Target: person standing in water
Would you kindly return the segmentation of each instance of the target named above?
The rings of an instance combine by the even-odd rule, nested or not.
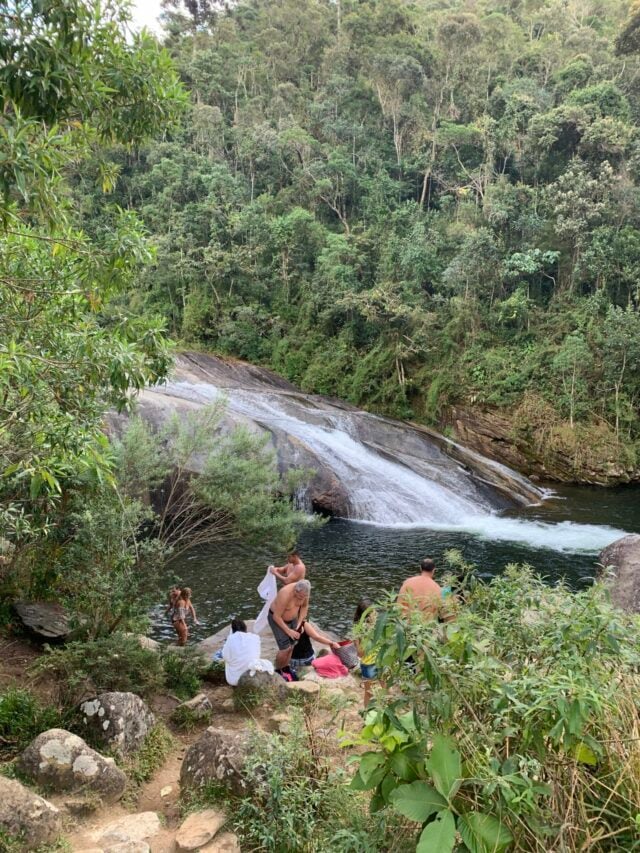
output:
[[[199,625],[191,598],[192,592],[190,588],[185,586],[180,588],[180,593],[173,607],[172,614],[172,620],[174,629],[178,637],[178,646],[185,646],[188,639],[188,632],[187,619],[191,617],[195,625]]]
[[[398,602],[403,611],[407,614],[418,611],[426,618],[437,618],[442,608],[442,588],[434,581],[435,563],[431,558],[424,558],[421,563],[421,573],[405,580],[400,589],[398,597]]]
[[[277,580],[284,585],[295,583],[306,578],[306,567],[297,552],[293,551],[288,554],[287,563],[281,567],[270,566],[270,570]]]

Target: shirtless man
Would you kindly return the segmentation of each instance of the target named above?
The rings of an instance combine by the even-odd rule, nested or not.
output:
[[[287,564],[282,567],[270,566],[271,574],[275,575],[277,581],[279,581],[284,585],[292,584],[304,579],[306,574],[306,567],[295,550],[288,555]]]
[[[401,586],[398,598],[399,605],[405,613],[418,610],[427,618],[436,618],[440,612],[442,605],[442,589],[434,580],[435,565],[433,560],[426,558],[421,561],[421,574],[408,578]]]
[[[293,648],[300,637],[300,629],[306,619],[308,611],[311,585],[307,580],[298,580],[297,582],[285,584],[274,600],[269,611],[268,620],[276,641],[278,648],[275,665],[277,671],[289,666]]]

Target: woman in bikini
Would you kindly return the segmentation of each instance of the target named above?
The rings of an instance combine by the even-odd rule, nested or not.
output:
[[[178,646],[186,646],[188,635],[187,619],[190,615],[195,625],[199,625],[191,598],[192,590],[188,587],[181,587],[179,596],[173,605],[172,616],[173,627],[178,637]]]

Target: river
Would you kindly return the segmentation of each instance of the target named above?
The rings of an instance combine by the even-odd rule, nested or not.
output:
[[[397,589],[404,578],[415,571],[421,558],[431,556],[439,563],[445,550],[459,548],[466,560],[476,564],[480,577],[491,578],[512,562],[532,564],[551,583],[563,577],[575,589],[591,583],[597,571],[597,555],[604,546],[626,532],[640,532],[640,488],[630,487],[606,490],[586,487],[559,487],[554,496],[541,504],[507,514],[485,517],[482,524],[425,528],[416,526],[387,527],[333,519],[321,528],[304,533],[298,547],[305,561],[312,586],[312,617],[323,627],[341,633],[347,632],[358,599],[365,595],[374,598],[384,591]],[[219,630],[234,616],[254,618],[262,605],[255,591],[268,563],[284,564],[284,554],[231,546],[222,548],[203,548],[186,555],[167,568],[160,580],[167,589],[176,578],[192,587],[194,604],[202,624],[191,631],[193,638],[202,638]],[[164,605],[160,601],[151,613],[153,637],[165,639],[175,636],[163,613]]]

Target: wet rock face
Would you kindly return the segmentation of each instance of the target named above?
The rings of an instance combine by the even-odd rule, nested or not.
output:
[[[32,792],[18,781],[8,779],[0,774],[0,829],[11,838],[20,838],[23,842],[25,850],[33,850],[41,845],[54,841],[61,831],[61,814],[58,809],[46,800]]]
[[[18,768],[23,775],[36,784],[56,792],[73,792],[90,790],[97,794],[106,802],[115,802],[123,795],[126,784],[126,776],[115,764],[114,759],[106,758],[88,746],[82,738],[65,730],[52,729],[41,734],[27,747],[18,760]]]
[[[247,733],[209,727],[188,750],[183,760],[180,777],[180,784],[183,791],[200,787],[213,782],[221,783],[238,795],[246,795],[246,786],[243,774],[249,747]]]
[[[613,571],[614,575],[609,582],[611,600],[615,605],[628,612],[640,613],[640,535],[632,534],[615,541],[600,553],[599,562],[605,568]]]
[[[475,505],[493,509],[538,501],[542,494],[523,478],[430,430],[414,425],[372,415],[340,401],[305,394],[269,370],[201,354],[183,353],[177,357],[172,379],[164,386],[142,390],[138,398],[138,409],[141,416],[155,428],[159,428],[171,415],[184,416],[201,408],[221,394],[227,394],[229,402],[221,427],[223,432],[242,425],[254,434],[266,434],[276,455],[281,474],[295,468],[315,472],[300,497],[305,509],[326,515],[380,521],[362,514],[353,480],[368,467],[376,469],[360,490],[361,495],[383,490],[386,484],[377,478],[376,460],[383,460],[395,466],[398,477],[408,471],[449,490],[454,494],[466,495]],[[112,413],[109,427],[116,433],[126,428],[126,418]],[[387,486],[397,478],[387,471]],[[509,463],[498,454],[489,453],[494,458]],[[338,460],[336,447],[342,455]]]
[[[137,751],[142,745],[147,735],[155,724],[155,718],[143,700],[135,694],[126,692],[108,692],[82,703],[80,707],[84,722],[96,741],[123,755]]]

